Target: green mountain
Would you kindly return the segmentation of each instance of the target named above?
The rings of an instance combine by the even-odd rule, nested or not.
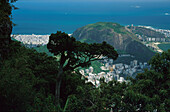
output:
[[[99,23],[90,24],[81,28],[77,29],[73,34],[74,35],[72,36],[81,41],[88,42],[91,40],[93,40],[93,42],[101,43],[101,42],[105,41],[111,45],[116,49],[119,51],[133,55],[137,60],[144,62],[144,61],[148,61],[154,54],[154,52],[153,52],[140,42],[140,41],[132,31],[131,33],[131,30],[121,25],[116,23],[106,22],[97,22]]]

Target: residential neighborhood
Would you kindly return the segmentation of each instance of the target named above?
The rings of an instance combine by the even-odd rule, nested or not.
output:
[[[27,47],[30,48],[41,46],[46,45],[48,43],[49,39],[49,36],[51,35],[37,35],[33,34],[31,35],[11,35],[11,37],[12,37],[18,41],[19,41]]]
[[[90,82],[95,86],[97,87],[100,86],[100,79],[104,78],[104,80],[107,84],[110,81],[114,80],[113,79],[118,81],[119,82],[124,82],[128,81],[126,79],[127,77],[131,77],[135,78],[136,74],[138,73],[142,73],[146,68],[149,69],[150,69],[150,67],[147,62],[141,63],[143,62],[139,62],[136,60],[134,60],[130,62],[130,65],[125,64],[121,63],[113,64],[113,60],[111,59],[105,59],[100,63],[103,63],[103,66],[100,67],[102,71],[103,72],[97,73],[93,73],[94,69],[92,66],[87,69],[83,70],[82,68],[79,72],[82,74],[83,77],[87,78],[86,84],[88,82]]]

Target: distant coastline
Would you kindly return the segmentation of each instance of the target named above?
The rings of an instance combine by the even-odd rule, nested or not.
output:
[[[166,35],[168,34],[168,37],[170,37],[170,29],[159,28],[151,26],[143,25],[139,25],[131,24],[131,25],[141,27],[147,28],[155,31],[158,32],[162,33]],[[15,33],[17,34],[14,33],[10,35],[43,35],[41,36],[46,35],[52,35],[50,34],[40,34],[34,33],[36,34],[32,33],[27,33],[23,34]],[[74,33],[72,32],[73,33],[68,33],[69,37],[70,36]],[[121,25],[126,27],[130,26],[130,25]],[[63,32],[65,32],[64,30]]]
[[[170,37],[170,30],[168,29],[160,29],[154,28],[151,26],[144,26],[138,25],[138,27],[142,27],[153,30],[160,33],[164,34],[166,37]]]
[[[38,35],[34,34],[28,35],[22,35],[16,34],[18,35],[13,34],[11,35],[12,39],[19,41],[27,47],[31,48],[41,46],[47,45],[49,41],[49,36],[51,35]],[[68,34],[70,36],[73,34]]]

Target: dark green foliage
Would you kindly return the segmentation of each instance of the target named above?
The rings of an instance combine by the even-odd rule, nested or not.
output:
[[[100,99],[99,94],[100,94],[98,90],[97,92],[97,89],[93,88],[94,87],[90,84],[85,84],[87,85],[82,86],[84,85],[80,86],[77,86],[76,90],[77,92],[77,94],[73,94],[68,97],[69,99],[69,105],[68,105],[66,110],[69,112],[86,112],[90,111],[91,112],[95,112],[99,111],[99,107],[100,108],[97,104],[99,101],[99,97]]]
[[[169,111],[169,96],[170,90],[169,92],[170,71],[170,51],[168,51],[161,54],[158,54],[151,59],[150,62],[152,68],[149,72],[148,70],[141,74],[137,75],[136,80],[133,84],[132,86],[132,90],[137,92],[138,93],[142,94],[145,99],[141,105],[141,109],[146,109],[142,111],[150,110],[149,109],[153,111],[155,109],[162,112],[163,111]]]
[[[32,48],[35,49],[37,52],[41,53],[45,53],[49,56],[53,56],[53,54],[49,52],[48,48],[47,50],[47,45],[43,45],[45,46],[36,47]]]
[[[165,52],[164,52],[161,54],[157,54],[153,57],[152,58],[149,63],[152,65],[152,69],[153,69],[157,72],[164,74],[165,74],[165,76],[169,74],[170,72],[170,50],[169,50]]]
[[[102,72],[102,71],[100,67],[103,66],[101,65],[103,64],[98,61],[93,61],[91,64],[93,68],[94,68],[93,73],[97,73],[95,74]]]
[[[60,65],[63,66],[63,70],[73,70],[78,67],[84,67],[90,64],[91,62],[92,61],[97,60],[101,55],[106,56],[109,58],[116,59],[118,55],[114,48],[105,42],[101,43],[103,44],[99,44],[93,43],[94,44],[81,43],[80,41],[76,41],[75,38],[71,37],[64,33],[58,32],[56,34],[52,34],[50,37],[49,43],[48,43],[47,47],[51,53],[52,52],[55,56],[62,56],[58,59],[60,60]]]
[[[12,4],[12,3],[18,1],[16,0],[0,0],[0,59],[2,58],[6,58],[6,56],[9,52],[8,48],[11,41],[10,34],[11,36],[12,28],[11,13],[12,9],[16,7],[13,5]]]
[[[52,57],[49,57],[45,54],[37,53],[36,51],[28,49],[22,47],[17,43],[15,42],[10,45],[10,52],[8,55],[9,59],[3,60],[0,71],[0,92],[1,90],[0,97],[1,100],[0,105],[0,111],[22,111],[31,110],[44,111],[49,109],[55,108],[54,103],[55,102],[50,99],[54,99],[55,83],[58,71],[56,59]]]
[[[169,108],[169,73],[170,75],[169,67],[170,63],[169,60],[170,54],[170,50],[161,54],[157,54],[150,62],[151,66],[151,70],[147,70],[143,73],[137,75],[136,79],[132,79],[129,83],[120,83],[116,81],[112,81],[108,83],[104,83],[101,79],[101,84],[99,88],[96,88],[90,83],[85,84],[81,77],[80,73],[71,73],[71,71],[64,72],[62,81],[61,86],[61,95],[60,100],[62,109],[59,111],[70,112],[110,112],[111,108],[114,112],[121,111],[153,111],[157,109],[157,111],[166,112],[170,111]],[[57,111],[58,109],[55,104],[55,85],[59,68],[58,64],[56,62],[56,58],[49,57],[45,54],[37,53],[36,51],[30,50],[20,46],[18,43],[14,43],[10,48],[11,53],[8,55],[12,58],[3,61],[0,70],[0,92],[1,90],[0,96],[1,104],[0,102],[1,111],[50,111]]]
[[[170,111],[169,106],[170,102],[169,97],[169,79],[169,73],[170,75],[169,68],[169,57],[170,52],[164,52],[164,53],[160,55],[156,55],[150,62],[152,66],[152,70],[147,70],[143,73],[137,75],[136,79],[132,79],[127,83],[120,83],[116,81],[112,81],[108,83],[104,83],[101,79],[101,84],[99,88],[94,88],[92,85],[88,84],[80,86],[81,87],[77,86],[76,93],[68,97],[69,101],[69,105],[68,105],[66,110],[69,112],[75,111],[76,112],[82,111],[83,112],[110,112],[111,108],[115,112],[119,111],[123,112],[128,111],[132,112],[137,111],[152,111],[156,110],[162,112],[166,112]],[[155,61],[157,59],[160,61]],[[158,68],[163,68],[161,69]]]
[[[62,106],[64,106],[67,100],[70,95],[77,94],[77,90],[76,90],[78,86],[83,86],[85,84],[85,80],[82,80],[81,77],[82,77],[81,74],[77,73],[64,72],[66,73],[64,73],[65,75],[63,78],[63,80],[61,84],[61,92]]]
[[[103,84],[101,81],[101,85],[100,88],[94,88],[90,83],[85,85],[79,86],[77,86],[77,90],[76,88],[77,94],[74,94],[69,97],[70,104],[67,108],[67,111],[70,112],[74,112],[72,111],[79,112],[79,111],[86,112],[109,112],[113,107],[115,111],[121,110],[120,109],[125,105],[121,104],[121,99],[123,94],[128,86],[124,83],[122,84],[115,81],[111,81],[113,82],[109,82],[108,84],[103,82]],[[114,85],[116,86],[113,86]]]
[[[64,72],[69,71],[74,71],[76,68],[81,67],[88,67],[91,63],[93,61],[98,60],[101,56],[105,56],[107,57],[115,60],[118,56],[117,52],[115,51],[113,47],[105,42],[101,43],[103,44],[95,43],[91,44],[83,43],[79,41],[75,41],[77,40],[73,37],[68,36],[68,34],[64,33],[58,31],[56,34],[51,34],[49,38],[49,42],[47,45],[48,50],[55,55],[59,62],[59,70],[56,85],[56,91],[55,95],[57,104],[59,105],[60,92],[60,88],[63,76],[64,76]]]

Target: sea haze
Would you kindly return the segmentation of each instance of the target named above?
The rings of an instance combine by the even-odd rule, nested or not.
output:
[[[114,22],[119,23],[123,25],[128,25],[132,24],[137,25],[144,25],[151,26],[157,28],[170,29],[170,1],[155,1],[153,0],[149,1],[135,0],[137,1],[132,0],[128,1],[122,0],[120,1],[116,0],[110,1],[112,0],[105,1],[99,0],[101,1],[83,1],[79,0],[75,1],[70,0],[66,1],[66,0],[62,1],[56,0],[42,0],[44,1],[38,0],[19,0],[15,5],[20,9],[13,11],[13,21],[16,25],[13,30],[13,34],[50,34],[55,32],[59,30],[63,31],[67,33],[73,33],[76,29],[88,24],[99,22]]]

